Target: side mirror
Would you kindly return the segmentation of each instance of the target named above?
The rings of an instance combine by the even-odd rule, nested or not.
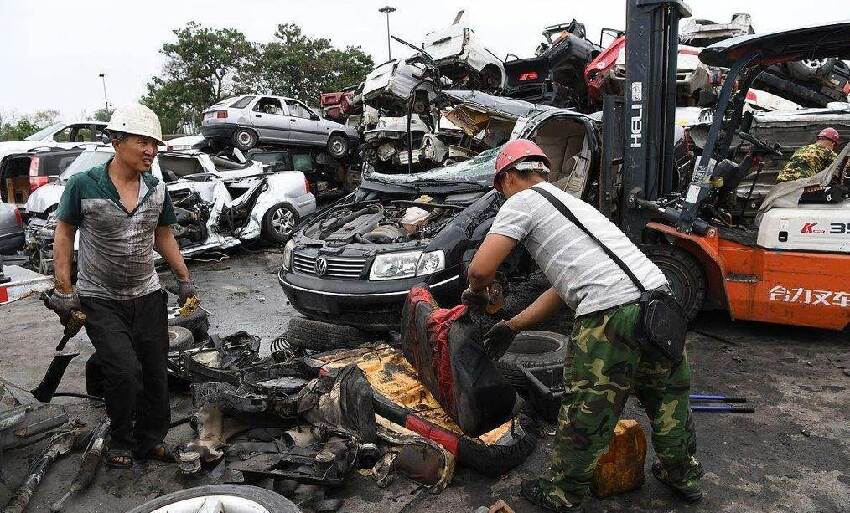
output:
[[[100,137],[101,142],[104,144],[109,144],[111,143],[111,139],[109,135],[105,133],[102,133]]]
[[[312,121],[316,121],[320,120],[320,116],[313,112],[310,113],[310,118]]]

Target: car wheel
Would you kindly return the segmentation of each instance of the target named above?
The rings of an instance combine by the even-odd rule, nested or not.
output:
[[[684,250],[668,244],[660,244],[642,247],[643,251],[650,260],[657,265],[664,274],[668,281],[673,295],[679,303],[688,321],[692,321],[697,315],[701,309],[706,295],[706,280],[704,272],[698,261]]]
[[[836,58],[828,58],[824,59],[804,59],[797,61],[787,62],[786,66],[790,75],[799,80],[813,80],[826,77],[831,73],[838,59]]]
[[[524,391],[528,386],[528,380],[523,370],[551,369],[552,373],[546,372],[547,376],[551,374],[553,383],[544,383],[550,385],[558,381],[563,381],[563,368],[567,353],[568,337],[557,333],[544,331],[531,331],[518,334],[514,341],[500,360],[495,363],[503,375],[517,390]]]
[[[353,348],[365,343],[375,341],[376,337],[367,332],[352,326],[333,324],[321,321],[299,317],[294,317],[290,319],[286,338],[292,348],[300,348],[315,351],[325,351],[343,348]]]
[[[287,242],[291,236],[298,219],[298,214],[288,203],[278,203],[268,210],[263,217],[262,230],[262,238],[268,242],[275,244],[283,244]]]
[[[126,513],[195,513],[202,511],[213,511],[223,513],[297,513],[301,511],[294,503],[275,492],[254,486],[246,485],[208,485],[177,491],[154,499],[134,508]]]
[[[346,156],[349,150],[349,140],[345,135],[337,134],[333,134],[328,138],[327,147],[328,152],[334,159],[340,159]]]
[[[258,142],[258,136],[253,130],[245,128],[239,128],[234,131],[232,138],[233,145],[240,150],[247,151],[256,146]]]

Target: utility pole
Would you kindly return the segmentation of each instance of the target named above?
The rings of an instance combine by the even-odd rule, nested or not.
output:
[[[391,38],[389,16],[390,14],[396,11],[397,9],[388,5],[379,9],[379,13],[384,13],[386,16],[387,33],[388,55],[388,60],[392,60],[391,47]]]
[[[105,111],[107,115],[108,113],[108,102],[106,89],[105,80],[105,73],[99,73],[98,77],[102,79],[105,107]]]

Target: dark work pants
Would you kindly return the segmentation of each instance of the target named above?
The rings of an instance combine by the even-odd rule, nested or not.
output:
[[[98,386],[102,391],[111,425],[111,447],[115,449],[135,450],[142,455],[163,440],[169,429],[170,415],[167,375],[168,335],[166,302],[167,296],[163,289],[132,300],[111,300],[89,297],[81,297],[81,305],[87,317],[86,331],[96,351],[95,356],[96,366],[99,370]]]

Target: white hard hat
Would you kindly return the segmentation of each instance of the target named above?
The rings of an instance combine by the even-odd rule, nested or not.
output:
[[[106,129],[112,132],[121,132],[154,138],[161,145],[163,144],[162,131],[160,122],[157,115],[148,107],[140,104],[129,104],[118,107],[113,113]]]

